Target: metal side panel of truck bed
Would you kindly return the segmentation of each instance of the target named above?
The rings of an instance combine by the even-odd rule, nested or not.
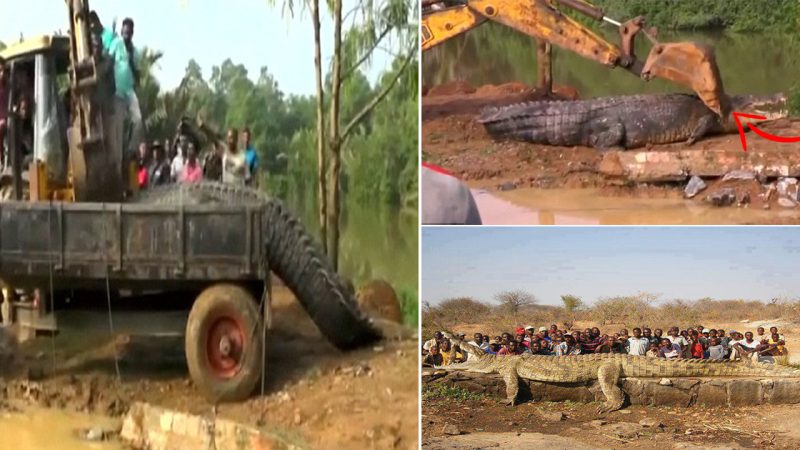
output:
[[[118,284],[158,281],[171,283],[202,282],[228,280],[264,280],[267,274],[261,239],[262,212],[259,206],[195,205],[180,206],[147,204],[30,202],[0,202],[0,279],[18,287],[38,285],[52,277],[56,284],[66,288],[68,283],[112,280]]]

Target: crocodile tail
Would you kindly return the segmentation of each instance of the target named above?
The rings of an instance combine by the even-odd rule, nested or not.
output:
[[[634,361],[630,368],[626,368],[626,374],[630,371],[634,376],[655,377],[752,377],[788,378],[800,378],[800,370],[778,365],[759,363],[754,363],[749,360],[736,361],[724,360],[690,359],[668,360],[647,358],[651,361],[638,364]]]

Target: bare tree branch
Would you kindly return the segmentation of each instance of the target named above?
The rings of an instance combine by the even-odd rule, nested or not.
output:
[[[345,71],[342,77],[343,80],[348,78],[367,60],[382,41],[391,31],[392,27],[387,25],[386,27],[380,34],[369,50],[365,52],[359,60],[349,68]]]
[[[353,117],[343,130],[340,136],[342,141],[345,141],[350,133],[358,123],[378,105],[388,94],[394,87],[410,63],[413,58],[417,53],[417,47],[415,42],[409,50],[399,69],[390,82],[367,104]]]

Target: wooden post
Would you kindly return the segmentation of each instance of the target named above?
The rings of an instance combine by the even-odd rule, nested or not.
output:
[[[537,40],[537,57],[538,71],[537,90],[546,95],[552,94],[552,48],[550,43],[542,40]]]

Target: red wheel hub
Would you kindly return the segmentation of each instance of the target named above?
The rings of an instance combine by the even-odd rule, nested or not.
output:
[[[213,321],[209,329],[206,349],[210,368],[213,374],[220,378],[227,379],[236,375],[241,368],[241,359],[245,343],[245,332],[240,322],[230,317],[219,317]]]

